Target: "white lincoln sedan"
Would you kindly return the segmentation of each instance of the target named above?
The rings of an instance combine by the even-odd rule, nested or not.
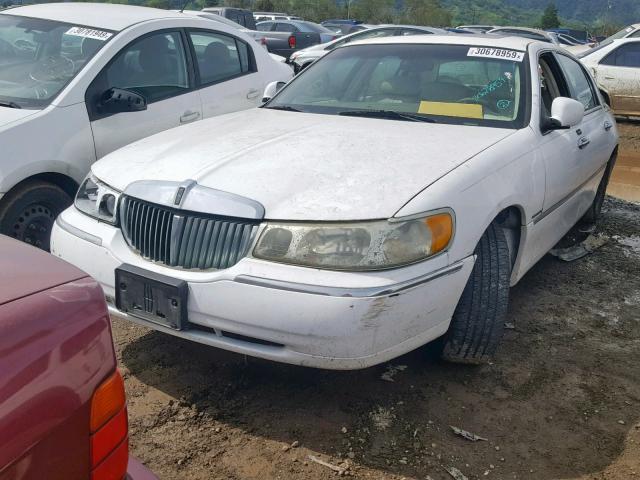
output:
[[[94,164],[73,205],[58,217],[52,236],[52,252],[94,275],[105,290],[112,314],[166,333],[232,351],[283,362],[330,369],[358,369],[386,361],[441,337],[443,358],[468,363],[485,361],[496,349],[503,330],[510,288],[577,222],[596,222],[619,141],[616,126],[588,71],[560,47],[524,38],[425,35],[376,39],[337,48],[304,71],[259,109],[223,116],[159,134],[126,147]]]

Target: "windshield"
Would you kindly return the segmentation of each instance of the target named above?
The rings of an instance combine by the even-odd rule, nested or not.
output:
[[[611,43],[614,40],[627,37],[630,33],[634,31],[634,27],[633,26],[629,26],[610,36],[605,39],[599,44],[604,45]]]
[[[107,41],[112,36],[111,32],[46,20],[1,14],[0,19],[0,102],[13,104],[23,108],[40,107],[48,104],[71,80]]]
[[[524,52],[502,49],[457,45],[386,44],[382,45],[355,45],[337,49],[306,69],[265,107],[322,114],[372,116],[394,120],[408,119],[409,115],[388,115],[392,112],[424,117],[439,123],[466,124],[512,128],[521,128],[524,123],[525,94],[524,89],[525,67]]]

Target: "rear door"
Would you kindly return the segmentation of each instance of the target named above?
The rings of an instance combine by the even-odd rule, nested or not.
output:
[[[202,119],[200,96],[194,88],[194,76],[187,60],[186,39],[181,29],[159,31],[144,35],[123,48],[105,68],[98,75],[87,90],[86,101],[92,129],[97,159],[125,145],[167,129]],[[109,89],[115,87],[131,90],[142,95],[147,100],[147,109],[143,111],[109,114],[101,113],[99,105],[102,95]]]
[[[596,72],[598,83],[609,93],[612,109],[618,113],[640,114],[640,40],[622,44],[611,52],[600,63]]]
[[[257,69],[257,65],[253,52],[253,46],[238,38],[226,33],[210,30],[188,30],[187,34],[196,70],[196,81],[202,104],[202,113],[205,118],[258,106],[261,101],[261,94],[265,86],[261,74]]]

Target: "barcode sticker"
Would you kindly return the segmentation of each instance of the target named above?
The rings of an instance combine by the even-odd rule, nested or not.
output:
[[[518,62],[522,62],[524,58],[524,52],[520,51],[511,50],[488,47],[471,47],[468,52],[466,56],[493,58],[505,60],[509,60]]]
[[[113,34],[109,32],[82,27],[71,27],[68,31],[64,32],[68,35],[94,39],[96,40],[105,41],[109,39]]]

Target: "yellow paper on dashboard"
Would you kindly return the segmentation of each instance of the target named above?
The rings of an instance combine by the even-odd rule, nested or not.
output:
[[[441,102],[421,101],[417,113],[424,114],[458,117],[481,119],[483,118],[483,106],[480,104],[455,103]]]

